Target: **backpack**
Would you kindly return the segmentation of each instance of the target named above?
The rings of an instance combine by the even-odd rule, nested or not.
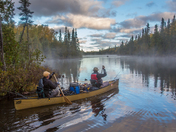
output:
[[[45,96],[43,86],[44,88],[43,79],[42,77],[39,81],[39,82],[36,92],[37,93],[39,98],[44,98]]]

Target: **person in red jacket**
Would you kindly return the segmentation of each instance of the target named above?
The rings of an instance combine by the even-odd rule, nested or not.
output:
[[[102,67],[102,69],[103,73],[99,73],[98,70],[97,66],[96,68],[95,66],[93,70],[94,71],[91,75],[91,80],[90,81],[93,87],[94,86],[100,88],[100,87],[103,83],[102,77],[105,77],[107,75],[104,64]]]

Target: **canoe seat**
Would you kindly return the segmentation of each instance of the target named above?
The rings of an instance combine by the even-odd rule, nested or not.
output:
[[[97,81],[93,79],[90,79],[90,84],[91,82],[92,86],[97,87]]]
[[[103,85],[102,83],[101,88],[105,87],[109,85],[109,81],[105,81],[107,82],[103,82]]]

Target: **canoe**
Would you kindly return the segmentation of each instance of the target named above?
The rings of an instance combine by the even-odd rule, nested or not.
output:
[[[65,103],[65,100],[63,96],[57,96],[59,97],[46,98],[30,97],[23,99],[25,98],[15,98],[14,101],[14,105],[16,110],[20,110],[32,108],[44,106],[57,104],[61,103]],[[117,80],[112,80],[108,82],[110,83],[106,86],[97,90],[92,91],[88,92],[84,92],[79,94],[70,95],[66,96],[70,101],[73,101],[82,99],[87,98],[98,95],[102,94],[116,88],[117,89],[118,89],[119,81],[119,79],[115,79]]]

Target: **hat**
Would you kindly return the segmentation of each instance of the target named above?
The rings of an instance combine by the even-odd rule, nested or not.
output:
[[[93,71],[98,71],[98,68],[96,67],[94,67]]]
[[[50,75],[50,72],[46,71],[44,71],[43,74],[44,77],[46,77]]]

